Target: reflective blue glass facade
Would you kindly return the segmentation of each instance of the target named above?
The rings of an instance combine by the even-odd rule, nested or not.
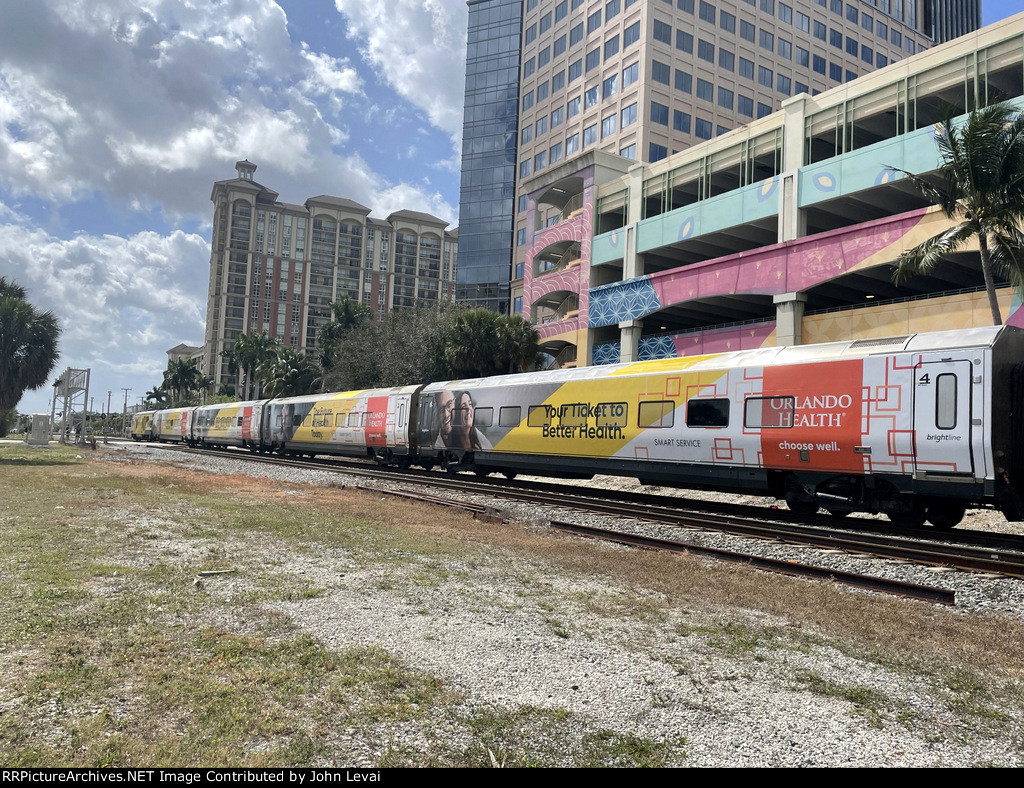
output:
[[[469,0],[469,11],[459,227],[459,243],[456,291],[456,300],[505,313],[509,310],[517,145],[520,52],[523,0]]]

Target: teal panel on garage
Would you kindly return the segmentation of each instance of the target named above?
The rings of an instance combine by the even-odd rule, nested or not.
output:
[[[642,253],[705,234],[722,230],[775,215],[778,211],[778,198],[779,178],[775,177],[638,222],[637,251]]]
[[[626,241],[626,232],[624,227],[609,232],[594,236],[591,247],[591,266],[622,260],[624,256]]]

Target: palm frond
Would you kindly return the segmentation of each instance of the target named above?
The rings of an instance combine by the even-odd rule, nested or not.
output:
[[[901,254],[896,260],[893,275],[893,282],[899,285],[912,276],[929,273],[941,259],[963,247],[977,232],[970,222],[961,222]]]

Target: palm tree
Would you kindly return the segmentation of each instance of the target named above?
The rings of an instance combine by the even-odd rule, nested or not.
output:
[[[540,336],[532,324],[520,315],[503,315],[498,327],[498,337],[502,352],[508,361],[507,372],[512,373],[530,371],[534,369],[540,354],[539,344]]]
[[[27,301],[27,291],[16,283],[0,276],[0,415],[16,406],[25,390],[43,387],[59,358],[58,341],[61,330],[53,311],[40,312]]]
[[[250,399],[259,395],[259,382],[256,377],[255,370],[265,361],[273,357],[280,344],[279,340],[270,337],[265,330],[260,333],[248,335],[240,334],[236,339],[232,350],[234,359],[242,373],[244,381],[241,386],[241,395],[243,399]]]
[[[158,409],[166,407],[171,404],[171,398],[169,393],[161,386],[156,386],[145,394],[144,407],[147,409]]]
[[[1024,215],[1024,113],[1018,113],[1004,103],[972,111],[963,127],[955,127],[951,120],[944,121],[937,130],[936,142],[943,161],[938,171],[939,183],[896,168],[892,169],[908,177],[921,194],[939,206],[955,225],[902,254],[897,260],[893,278],[898,283],[915,274],[927,273],[945,256],[961,248],[976,236],[978,240],[982,271],[994,325],[1002,324],[993,275],[998,272],[1020,290],[1024,285],[1024,236],[1020,228]]]
[[[272,357],[264,361],[257,369],[257,376],[264,384],[264,394],[269,397],[299,396],[315,392],[320,384],[319,370],[315,362],[304,354],[292,348],[282,348]]]
[[[332,320],[320,327],[317,332],[318,360],[322,370],[327,371],[332,366],[334,353],[338,339],[344,334],[350,330],[368,325],[373,317],[373,310],[368,306],[360,303],[347,295],[343,295],[331,304]]]
[[[194,359],[186,361],[182,359],[176,359],[168,362],[168,367],[164,374],[164,386],[173,393],[175,402],[179,402],[192,392],[199,388],[199,380],[202,376]]]

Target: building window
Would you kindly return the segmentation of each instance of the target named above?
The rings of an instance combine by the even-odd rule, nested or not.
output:
[[[668,106],[652,101],[650,109],[650,120],[654,123],[667,126],[669,117],[669,110]]]
[[[556,6],[555,11],[555,21],[556,23],[566,17],[568,13],[568,0],[564,0]]]
[[[550,127],[553,129],[564,122],[565,112],[564,107],[559,107],[552,111],[550,118]]]
[[[764,117],[771,114],[773,110],[771,106],[760,102],[758,102],[757,109],[757,117],[759,118]]]
[[[732,14],[723,10],[719,15],[719,27],[729,33],[735,34],[736,21],[736,17]]]
[[[598,86],[595,86],[587,90],[584,95],[584,109],[590,109],[596,106],[599,102],[599,90]]]
[[[542,34],[547,31],[551,27],[552,21],[552,16],[550,12],[548,12],[541,17],[539,21],[539,33]]]
[[[574,46],[582,41],[584,33],[584,27],[582,22],[581,22],[570,29],[569,38],[570,46]]]
[[[549,94],[549,85],[547,81],[545,81],[537,85],[536,92],[536,98],[538,102],[543,101],[547,99]]]
[[[534,170],[539,171],[547,166],[547,151],[541,151],[535,155],[534,160]]]
[[[542,68],[550,62],[551,56],[551,52],[550,47],[545,47],[539,51],[537,55],[537,60],[538,68]]]
[[[565,84],[565,71],[560,71],[552,76],[551,83],[551,92],[554,93],[564,88]]]
[[[792,59],[792,45],[790,41],[780,38],[778,40],[778,55],[786,59]]]
[[[523,74],[524,78],[531,76],[535,71],[536,66],[535,59],[531,57],[523,63]]]
[[[690,133],[691,127],[691,116],[688,114],[678,110],[673,111],[673,128],[678,131],[685,133]]]
[[[735,57],[734,53],[723,48],[719,48],[718,67],[731,72],[735,70]]]
[[[700,99],[710,102],[713,102],[713,86],[711,82],[698,78],[696,81],[696,96]]]
[[[675,72],[675,87],[676,89],[686,93],[692,93],[692,75],[677,69]]]
[[[557,57],[565,52],[567,47],[566,35],[563,34],[555,40],[552,46],[553,57]]]
[[[790,95],[792,87],[790,77],[779,74],[777,76],[777,91],[786,95]]]
[[[857,39],[848,36],[845,41],[847,55],[849,54],[855,57],[858,55],[859,49],[859,43]]]
[[[793,9],[789,6],[783,3],[779,3],[778,15],[780,20],[785,23],[792,24],[793,20]]]
[[[517,232],[517,246],[521,246],[525,245],[526,239],[526,229],[518,229]]]
[[[762,11],[769,14],[774,16],[775,11],[774,6],[774,0],[760,0],[760,7]]]
[[[831,46],[838,49],[842,49],[842,43],[843,37],[841,31],[830,29],[829,32],[829,39]]]
[[[581,97],[577,97],[567,102],[567,117],[571,118],[579,114],[581,107]]]
[[[873,32],[874,28],[874,21],[873,17],[865,13],[862,13],[861,18],[861,27],[869,33]]]
[[[699,58],[708,62],[714,63],[714,58],[715,46],[710,42],[702,40],[698,40],[698,49],[697,53]]]
[[[713,127],[710,121],[696,117],[694,127],[694,135],[700,139],[707,140],[712,139]]]
[[[533,138],[533,125],[531,124],[524,127],[521,131],[521,143],[524,144],[529,143]]]
[[[774,50],[774,36],[771,32],[761,29],[759,32],[759,38],[758,42],[760,47],[770,52]]]
[[[601,135],[602,139],[615,133],[616,129],[616,115],[612,114],[602,119],[601,130]]]
[[[653,163],[661,160],[667,157],[667,147],[651,142],[649,145],[649,162]]]
[[[812,60],[812,70],[817,73],[824,75],[826,72],[826,62],[824,58],[818,55],[813,55]]]
[[[802,93],[810,93],[809,86],[803,83],[799,82],[794,82],[794,95],[798,95]]]
[[[604,55],[605,61],[618,53],[619,49],[619,36],[615,35],[604,43]]]
[[[740,37],[745,40],[751,42],[755,42],[756,28],[753,24],[741,19],[740,22]]]
[[[671,45],[672,41],[672,27],[668,24],[655,19],[653,23],[653,38],[657,41]]]
[[[739,65],[738,72],[741,77],[751,80],[754,78],[754,62],[741,57],[739,59]]]
[[[622,86],[625,88],[637,82],[639,71],[639,63],[635,63],[623,69],[623,75]]]
[[[701,20],[711,23],[713,25],[716,21],[716,7],[702,0],[699,1],[699,11],[698,15]]]
[[[636,122],[637,118],[637,103],[634,103],[622,109],[621,116],[620,127],[624,129],[628,126]]]
[[[876,68],[885,68],[888,64],[888,58],[879,51],[876,55]]]
[[[798,29],[804,32],[810,32],[810,17],[800,12],[796,12],[796,25]]]
[[[534,104],[534,94],[532,90],[524,95],[522,104],[524,110],[531,108]]]
[[[837,82],[842,82],[842,69],[841,65],[830,61],[829,66],[829,78]]]
[[[753,117],[753,111],[754,103],[752,98],[741,95],[737,95],[737,111],[741,114],[748,117]]]
[[[583,147],[585,148],[597,142],[597,125],[596,123],[584,128],[583,133]]]
[[[718,104],[724,108],[731,110],[733,109],[734,99],[733,91],[720,87],[718,89]]]
[[[602,20],[602,12],[600,8],[588,16],[587,21],[587,33],[588,35],[596,30],[601,26]]]
[[[758,83],[771,89],[773,86],[773,79],[774,75],[772,70],[760,65],[758,68]]]
[[[870,66],[874,61],[874,53],[872,49],[865,45],[861,45],[861,60],[868,64]]]
[[[655,60],[656,61],[652,61],[652,79],[656,82],[667,85],[669,85],[671,81],[671,67],[668,65]]]
[[[536,38],[537,34],[537,28],[536,24],[528,26],[525,32],[525,44],[529,44],[533,42]]]
[[[846,5],[846,18],[850,21],[855,23],[858,22],[858,9],[851,5]]]
[[[582,60],[577,60],[570,64],[568,70],[568,78],[570,83],[582,76]]]
[[[618,90],[618,74],[613,74],[613,75],[605,79],[603,83],[602,98],[606,99],[614,95]]]
[[[548,128],[548,120],[546,116],[545,116],[538,119],[535,125],[536,127],[536,133],[538,137],[543,134],[547,132]]]
[[[798,46],[796,49],[796,63],[800,66],[805,67],[809,67],[810,63],[810,51]]]
[[[585,69],[587,73],[600,65],[601,59],[601,51],[599,47],[586,54],[586,65]]]
[[[520,177],[523,178],[529,176],[531,173],[531,160],[527,159],[527,160],[520,162]]]
[[[639,20],[625,29],[622,34],[623,48],[627,48],[638,41],[640,36],[640,24]]]
[[[813,36],[817,39],[824,41],[826,40],[827,28],[825,24],[818,21],[814,21],[813,32]]]
[[[567,157],[579,150],[579,135],[578,133],[566,138],[565,145],[565,151]]]
[[[620,150],[619,155],[624,158],[635,160],[636,158],[636,144],[634,143],[621,149]]]
[[[605,7],[605,17],[606,21],[612,19],[620,13],[620,0],[610,0]]]
[[[552,146],[549,151],[549,160],[552,165],[561,160],[562,156],[562,143],[560,142]]]
[[[676,33],[676,48],[687,53],[692,54],[693,50],[693,36],[685,31],[677,30]]]

